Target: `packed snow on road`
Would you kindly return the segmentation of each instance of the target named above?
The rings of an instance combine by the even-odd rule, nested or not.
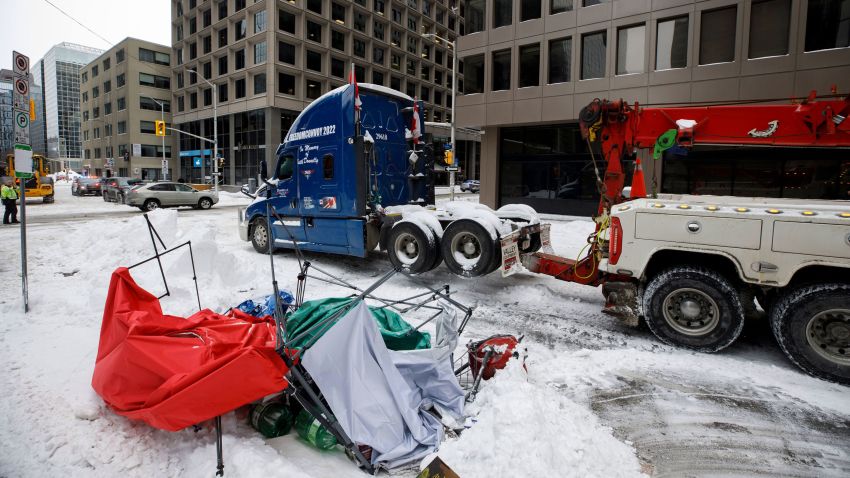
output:
[[[444,441],[436,454],[463,478],[502,476],[699,476],[703,475],[846,476],[850,473],[850,389],[804,375],[780,353],[765,322],[751,322],[738,342],[717,355],[698,354],[659,344],[647,329],[632,329],[600,313],[604,301],[599,290],[523,272],[503,280],[498,274],[463,280],[441,267],[422,276],[432,286],[452,285],[457,300],[476,308],[461,341],[478,340],[500,332],[524,337],[525,367],[516,359],[483,386],[467,409],[469,429]],[[215,470],[215,431],[208,422],[176,432],[160,431],[111,411],[90,387],[111,271],[152,256],[153,250],[145,219],[137,209],[103,202],[99,197],[72,197],[66,183],[58,182],[55,204],[27,203],[30,313],[24,314],[20,286],[19,226],[0,228],[0,318],[0,389],[0,476],[212,476]],[[223,192],[221,202],[209,210],[157,210],[148,215],[167,246],[191,240],[202,306],[221,313],[248,298],[271,294],[269,259],[238,238],[236,227],[237,208],[249,199]],[[340,449],[322,452],[301,441],[295,433],[267,440],[249,425],[244,408],[223,416],[225,476],[364,476]],[[186,317],[197,310],[188,250],[162,258],[171,294],[161,300],[165,313]],[[342,279],[364,287],[390,269],[384,253],[375,252],[367,259],[311,254],[306,258]],[[577,256],[594,225],[588,219],[551,217],[554,252],[567,257]],[[274,256],[280,288],[295,291],[298,263],[293,252],[278,252]],[[156,295],[164,293],[161,274],[153,261],[132,271],[137,283]],[[308,281],[307,300],[348,293],[336,287]],[[401,297],[415,289],[401,279],[387,286]],[[396,473],[400,476],[417,476],[418,466]]]

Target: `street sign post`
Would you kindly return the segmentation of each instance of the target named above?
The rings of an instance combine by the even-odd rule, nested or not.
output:
[[[161,173],[162,171],[162,177],[167,180],[168,176],[168,172],[169,166],[168,160],[162,160],[162,164],[161,169],[162,167]]]
[[[15,75],[13,93],[13,104],[14,138],[15,176],[20,178],[21,224],[21,261],[22,293],[24,312],[28,313],[28,283],[26,237],[26,179],[31,178],[33,168],[29,129],[30,119],[29,76],[29,69],[30,59],[26,56],[13,50],[13,69]]]
[[[33,155],[31,146],[22,144],[15,144],[14,148],[15,168],[15,177],[20,178],[31,178],[33,172],[32,155]]]

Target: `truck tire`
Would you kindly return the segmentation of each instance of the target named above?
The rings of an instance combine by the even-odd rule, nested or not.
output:
[[[732,344],[741,333],[744,323],[744,310],[735,287],[727,278],[713,270],[701,267],[677,266],[663,271],[655,276],[648,282],[643,295],[643,310],[648,327],[658,339],[667,344],[703,352],[716,352]]]
[[[55,197],[52,193],[51,195],[45,196],[43,199],[43,203],[48,203],[46,204],[54,203],[55,199]]]
[[[816,377],[850,386],[850,284],[834,283],[801,286],[782,293],[771,311],[770,320],[773,333],[782,350],[793,363],[806,372]]]
[[[267,221],[263,218],[257,218],[250,223],[249,232],[252,245],[256,251],[262,254],[268,254],[268,248],[270,236]]]
[[[441,244],[441,252],[446,265],[452,273],[466,277],[476,277],[485,275],[493,271],[497,261],[498,241],[493,239],[489,231],[476,221],[469,219],[459,219],[450,223],[443,234]]]
[[[433,233],[429,234],[418,225],[412,222],[401,221],[394,224],[388,233],[387,242],[387,250],[390,261],[394,267],[408,270],[412,274],[418,274],[429,271],[434,267],[435,259],[438,253]]]

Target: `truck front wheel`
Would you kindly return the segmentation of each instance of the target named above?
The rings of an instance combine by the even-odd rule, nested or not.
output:
[[[647,324],[653,333],[664,343],[703,352],[716,352],[728,346],[736,340],[742,331],[744,320],[744,311],[736,289],[730,281],[715,271],[706,268],[681,266],[670,268],[658,274],[649,281],[643,295],[643,310]]]
[[[395,268],[404,268],[414,275],[434,269],[438,253],[433,235],[430,235],[418,225],[412,222],[398,222],[392,226],[387,239],[387,249],[390,261]]]
[[[263,218],[259,218],[252,221],[249,231],[252,245],[256,251],[262,254],[268,254],[269,250],[269,244],[270,236],[267,221]]]
[[[772,330],[777,341],[788,358],[807,373],[827,380],[850,385],[850,284],[831,283],[802,286],[781,294],[778,301],[772,309],[770,318]]]

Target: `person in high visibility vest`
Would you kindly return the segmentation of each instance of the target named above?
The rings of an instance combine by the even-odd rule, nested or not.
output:
[[[14,179],[10,177],[2,186],[2,190],[0,194],[2,198],[2,202],[5,207],[3,219],[3,224],[16,224],[20,222],[17,219],[17,207],[16,203],[18,198],[18,191],[14,184]]]

